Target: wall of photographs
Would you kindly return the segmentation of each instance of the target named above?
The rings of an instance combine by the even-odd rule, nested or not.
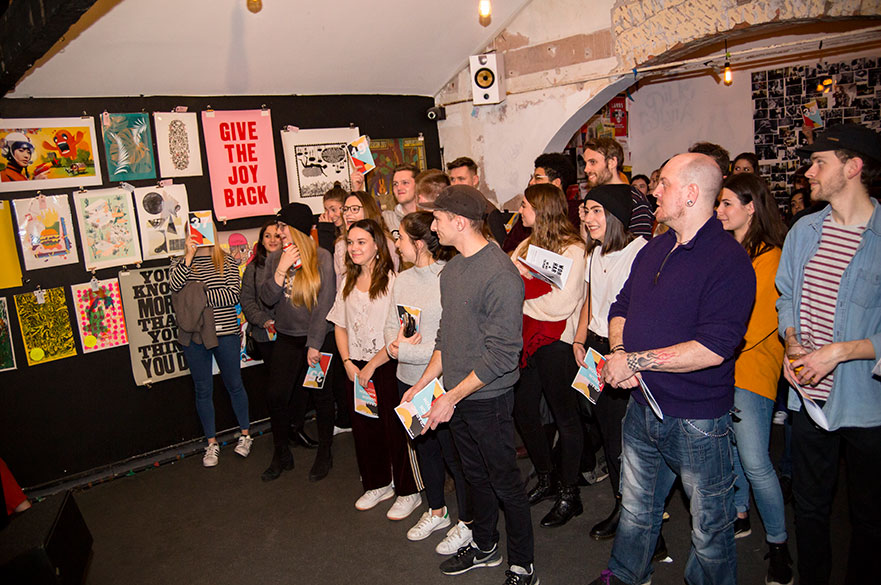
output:
[[[844,62],[794,66],[755,72],[751,74],[755,144],[755,151],[760,160],[760,172],[769,182],[778,202],[787,201],[791,177],[802,163],[795,150],[806,142],[811,131],[846,122],[863,124],[878,130],[881,126],[881,58],[860,58]]]

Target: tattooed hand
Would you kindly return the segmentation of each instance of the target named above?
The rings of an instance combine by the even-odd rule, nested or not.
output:
[[[602,375],[605,383],[621,388],[633,388],[638,386],[638,380],[634,375],[635,371],[630,368],[628,356],[632,355],[622,351],[618,351],[606,356],[606,361],[602,370]]]

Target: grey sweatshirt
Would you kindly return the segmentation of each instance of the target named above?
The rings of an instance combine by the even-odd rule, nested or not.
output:
[[[397,378],[403,382],[413,384],[418,381],[430,360],[435,347],[435,341],[441,315],[440,289],[439,274],[444,266],[444,262],[436,262],[426,267],[412,267],[401,272],[395,281],[384,332],[386,346],[396,339],[400,328],[400,324],[397,305],[415,307],[421,310],[418,330],[422,338],[419,344],[404,343],[399,344]]]
[[[485,385],[466,399],[489,399],[510,391],[519,377],[518,363],[522,345],[522,310],[524,298],[524,287],[521,277],[510,259],[497,245],[490,243],[469,258],[458,254],[445,267],[440,276],[442,316],[436,347],[442,354],[444,385],[447,390],[454,389],[472,370]]]
[[[274,274],[281,256],[281,250],[268,254],[266,261],[266,277],[259,287],[261,301],[275,312],[275,327],[278,332],[291,336],[306,336],[306,346],[320,350],[324,342],[325,337],[332,325],[327,322],[326,317],[335,300],[336,290],[332,256],[325,249],[317,248],[317,255],[321,284],[317,300],[311,311],[304,306],[295,306],[285,297],[283,287],[275,283]]]
[[[262,327],[266,322],[275,318],[273,309],[266,306],[259,298],[261,285],[268,275],[273,273],[267,273],[268,265],[257,266],[256,260],[248,264],[243,274],[240,298],[240,303],[245,317],[251,326],[251,334],[255,340],[262,342],[269,342],[268,332]]]

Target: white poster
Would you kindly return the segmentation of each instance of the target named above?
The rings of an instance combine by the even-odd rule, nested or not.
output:
[[[161,259],[182,254],[184,250],[189,209],[186,189],[185,185],[170,185],[163,187],[151,187],[135,188],[134,193],[135,205],[137,209],[139,230],[144,260]]]
[[[154,118],[160,174],[162,178],[193,176],[199,176],[203,175],[199,136],[198,117],[195,112],[174,113],[170,112],[154,112]]]
[[[31,198],[13,200],[26,271],[75,263],[79,261],[73,230],[71,211],[67,195],[58,195],[48,196],[41,195]]]
[[[316,213],[323,213],[323,195],[333,188],[335,182],[339,182],[344,190],[350,190],[350,175],[353,169],[348,155],[348,144],[358,139],[360,134],[358,127],[343,128],[296,130],[282,130],[281,134],[288,180],[289,202],[299,202],[307,205]]]
[[[86,271],[90,270],[141,263],[141,254],[132,195],[129,191],[121,188],[104,189],[78,192],[74,194],[74,199]]]

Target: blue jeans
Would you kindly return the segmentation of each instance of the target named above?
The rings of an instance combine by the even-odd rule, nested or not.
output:
[[[210,350],[203,345],[193,342],[183,348],[195,386],[196,408],[207,440],[216,437],[213,391],[212,355],[217,362],[225,386],[230,396],[233,410],[240,428],[244,430],[249,429],[248,397],[241,378],[241,370],[240,354],[241,348],[239,336],[234,334],[218,336],[218,346]]]
[[[730,433],[730,415],[704,420],[672,418],[668,416],[660,422],[650,409],[630,400],[623,423],[622,436],[622,508],[609,566],[616,577],[629,584],[641,584],[648,580],[652,573],[651,560],[661,526],[665,500],[678,474],[689,500],[692,519],[692,545],[685,569],[685,580],[690,585],[734,585],[736,581],[736,554],[733,525],[735,518]]]
[[[769,437],[775,402],[770,399],[742,388],[735,388],[734,406],[739,410],[736,416],[739,420],[733,422],[734,436],[735,508],[738,513],[748,512],[750,487],[752,487],[757,507],[765,528],[766,540],[771,543],[783,543],[787,541],[783,498],[779,483],[769,453]]]

